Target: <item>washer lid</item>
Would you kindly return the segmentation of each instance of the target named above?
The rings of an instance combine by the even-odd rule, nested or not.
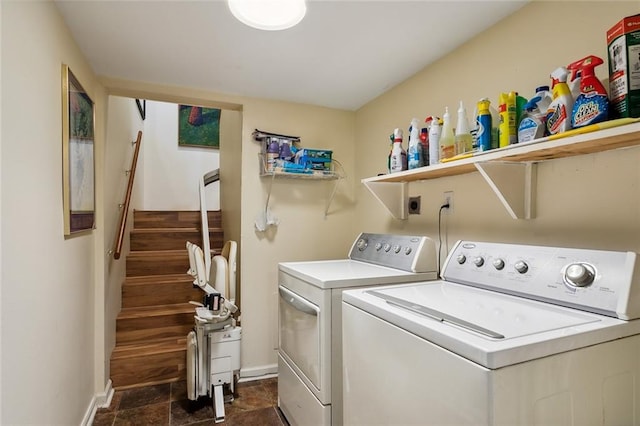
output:
[[[436,278],[436,272],[415,273],[348,259],[336,260],[299,262],[284,262],[279,264],[279,270],[322,289],[339,288],[390,284],[395,283],[404,283],[431,280]]]
[[[457,354],[489,368],[497,368],[541,357],[600,343],[640,332],[640,321],[627,322],[599,315],[443,281],[347,291],[342,294],[344,301]]]

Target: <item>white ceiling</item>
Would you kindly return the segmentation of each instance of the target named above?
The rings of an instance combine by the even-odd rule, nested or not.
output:
[[[199,89],[227,94],[288,101],[354,110],[386,91],[523,6],[527,0],[409,1],[389,0],[308,0],[308,14],[298,26],[284,31],[262,31],[250,28],[233,18],[224,0],[159,0],[54,0],[78,44],[97,75],[120,79]]]

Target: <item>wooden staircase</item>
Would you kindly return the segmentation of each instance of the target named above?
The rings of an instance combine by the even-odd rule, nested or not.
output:
[[[122,309],[116,320],[116,346],[111,356],[110,371],[114,389],[121,389],[182,380],[186,379],[186,337],[194,323],[194,306],[188,303],[190,300],[201,301],[204,292],[192,285],[193,278],[186,274],[189,264],[185,243],[190,241],[202,247],[202,238],[199,211],[134,211],[134,225],[130,235],[130,252],[126,260],[126,279],[122,286]],[[213,211],[208,213],[210,243],[212,254],[219,254],[224,242],[220,211]]]

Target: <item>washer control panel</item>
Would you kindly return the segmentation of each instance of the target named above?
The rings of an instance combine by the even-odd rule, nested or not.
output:
[[[387,234],[361,233],[353,244],[349,254],[350,259],[411,272],[437,272],[437,260],[435,244],[431,239],[425,236],[414,236]]]
[[[442,276],[446,281],[473,286],[617,317],[625,319],[640,317],[640,304],[637,300],[640,294],[640,276],[636,253],[595,250],[466,241],[458,241],[449,254],[444,264]]]

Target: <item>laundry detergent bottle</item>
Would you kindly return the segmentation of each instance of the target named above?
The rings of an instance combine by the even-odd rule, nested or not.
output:
[[[608,120],[609,100],[605,88],[595,75],[594,70],[596,66],[603,64],[603,60],[597,56],[590,55],[577,62],[575,66],[582,75],[580,83],[580,93],[575,100],[572,112],[571,121],[573,129]]]
[[[553,100],[547,111],[546,125],[548,134],[552,135],[567,131],[571,129],[571,117],[574,101],[567,83],[568,70],[564,67],[559,67],[551,73],[552,85],[552,92]]]
[[[541,138],[545,135],[546,126],[544,121],[546,117],[545,113],[541,112],[538,108],[538,102],[542,99],[537,96],[527,102],[523,116],[518,129],[518,143],[530,142],[536,139]]]

